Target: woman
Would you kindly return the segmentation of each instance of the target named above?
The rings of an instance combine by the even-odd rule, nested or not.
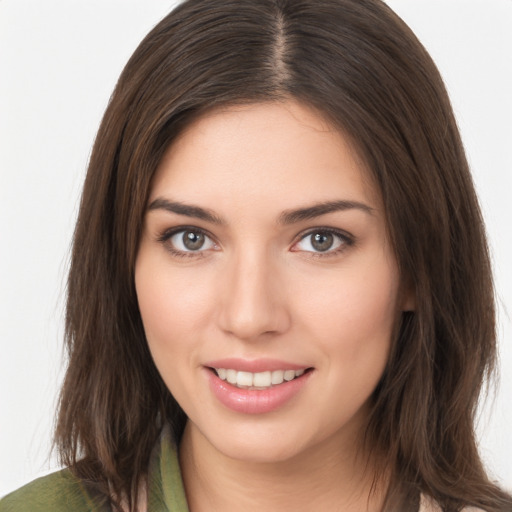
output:
[[[396,511],[481,509],[491,511],[511,510],[512,498],[488,481],[477,451],[472,422],[481,385],[493,368],[495,349],[492,281],[481,216],[448,98],[434,64],[408,28],[383,3],[373,0],[248,1],[194,0],[182,3],[145,38],[124,69],[97,136],[82,197],[68,284],[67,333],[70,362],[62,393],[56,439],[66,470],[30,484],[2,501],[0,510],[253,510],[310,510],[340,510]]]

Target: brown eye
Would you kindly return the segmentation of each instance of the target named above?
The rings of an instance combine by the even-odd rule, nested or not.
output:
[[[324,252],[332,248],[334,240],[333,234],[329,233],[316,233],[311,236],[311,246],[316,250],[320,252]]]
[[[325,253],[326,255],[336,253],[348,246],[353,245],[354,241],[350,236],[341,232],[325,229],[319,229],[315,231],[311,231],[305,235],[293,246],[292,250],[295,251],[316,253],[318,254]]]
[[[203,234],[190,231],[185,231],[182,236],[183,245],[188,249],[192,251],[199,250],[204,244],[205,238]]]
[[[177,231],[167,238],[167,243],[169,243],[175,251],[184,253],[195,252],[200,252],[215,248],[213,240],[200,230],[188,229],[183,229],[178,231]]]

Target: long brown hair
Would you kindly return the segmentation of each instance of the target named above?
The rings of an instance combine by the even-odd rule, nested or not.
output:
[[[460,137],[443,82],[430,57],[407,26],[380,0],[187,0],[176,8],[147,35],[126,65],[102,121],[91,156],[76,228],[68,286],[66,333],[69,364],[61,396],[55,439],[63,462],[81,478],[96,482],[105,495],[127,496],[131,511],[135,510],[139,485],[145,478],[149,455],[164,423],[170,423],[177,443],[187,419],[159,376],[147,347],[134,286],[134,266],[151,180],[164,151],[187,124],[208,110],[219,106],[294,98],[313,107],[351,136],[383,197],[390,236],[403,281],[416,292],[416,310],[403,316],[384,375],[372,398],[374,404],[366,433],[366,442],[382,451],[393,474],[384,510],[410,510],[421,492],[436,499],[445,511],[456,511],[466,504],[481,507],[490,512],[511,510],[512,499],[488,480],[477,450],[473,425],[476,406],[483,382],[493,373],[495,358],[494,294],[484,227]]]

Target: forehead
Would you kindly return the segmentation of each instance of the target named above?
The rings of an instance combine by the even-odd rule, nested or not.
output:
[[[273,200],[284,208],[293,206],[298,199],[302,203],[324,201],[342,198],[370,202],[377,206],[379,198],[368,172],[350,138],[310,107],[295,101],[252,104],[212,110],[192,122],[168,148],[158,168],[153,181],[150,200],[162,195],[183,196],[192,201],[203,200],[220,203],[236,199],[263,201]]]

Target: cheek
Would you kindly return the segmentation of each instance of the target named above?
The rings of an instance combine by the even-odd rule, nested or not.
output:
[[[387,359],[391,338],[397,315],[398,274],[393,264],[388,264],[386,260],[358,266],[355,268],[345,268],[321,279],[317,275],[314,282],[305,282],[293,292],[299,312],[298,316],[302,329],[308,331],[313,339],[317,339],[331,356],[338,357],[349,365],[383,365]]]
[[[203,280],[201,286],[197,286],[197,279],[192,270],[189,272],[175,271],[157,258],[146,257],[143,252],[139,257],[136,268],[135,279],[138,302],[147,338],[150,345],[157,343],[169,344],[169,340],[177,341],[190,330],[198,326],[202,319],[206,318],[208,309],[211,302],[209,298],[211,293],[209,284]]]
[[[175,397],[184,401],[186,396],[186,387],[190,385],[191,370],[196,366],[196,353],[200,347],[196,342],[199,326],[209,315],[208,310],[211,302],[208,298],[210,291],[208,286],[197,286],[197,273],[178,271],[170,266],[164,254],[160,255],[152,251],[145,252],[143,247],[138,256],[135,272],[135,281],[138,303],[149,349],[155,364],[162,378]]]
[[[307,332],[307,339],[315,340],[319,355],[323,393],[314,398],[319,417],[321,411],[331,411],[329,417],[333,428],[347,421],[363,408],[374,391],[380,380],[388,361],[392,335],[397,317],[397,304],[398,278],[393,266],[381,265],[370,265],[363,270],[360,266],[357,272],[345,272],[336,279],[332,278],[323,282],[317,280],[315,288],[310,293],[302,295],[304,304],[309,305],[301,311],[301,332]],[[334,409],[332,403],[338,404]]]

